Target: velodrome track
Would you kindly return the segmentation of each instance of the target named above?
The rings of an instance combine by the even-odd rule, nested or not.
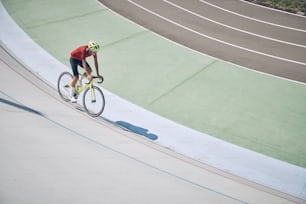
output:
[[[56,91],[32,73],[8,51],[9,50],[1,43],[0,57],[1,81],[1,131],[0,158],[1,162],[0,177],[0,203],[23,203],[119,203],[245,203],[302,203],[302,200],[229,174],[175,153],[106,122],[102,120],[92,118],[60,100]]]
[[[74,141],[76,144],[76,148],[74,149],[76,151],[70,152],[74,154],[67,154],[67,149],[61,146],[62,143],[66,144],[71,142],[71,140],[66,140],[67,133],[64,137],[66,141],[63,142],[60,138],[62,137],[55,137],[61,141],[57,140],[52,142],[51,140],[50,143],[47,144],[54,144],[55,146],[52,147],[57,147],[60,148],[59,154],[55,158],[49,155],[50,154],[56,153],[52,151],[52,148],[46,149],[44,152],[41,152],[41,149],[38,150],[35,149],[33,151],[37,151],[37,152],[31,152],[29,156],[34,156],[32,154],[39,153],[39,156],[33,160],[33,157],[27,157],[25,153],[24,157],[30,159],[33,165],[42,165],[38,163],[44,161],[46,162],[51,161],[50,163],[46,164],[45,163],[43,165],[52,165],[52,166],[59,167],[61,170],[63,166],[57,166],[66,163],[69,164],[71,161],[77,160],[77,164],[75,163],[74,164],[76,168],[66,170],[65,172],[52,172],[54,170],[51,169],[48,175],[45,174],[46,172],[45,169],[39,173],[39,168],[35,169],[29,166],[25,172],[31,175],[37,174],[38,176],[34,178],[41,182],[46,181],[49,185],[46,186],[49,186],[54,182],[53,185],[60,181],[62,178],[66,178],[65,175],[72,173],[74,177],[73,179],[77,179],[74,181],[77,183],[79,182],[79,184],[85,181],[83,179],[85,178],[84,175],[85,174],[90,177],[90,179],[96,179],[97,177],[91,177],[93,175],[89,176],[88,170],[90,172],[93,170],[91,168],[80,168],[81,170],[79,172],[78,167],[81,167],[77,165],[83,162],[86,162],[86,158],[82,159],[82,155],[87,155],[92,153],[92,150],[89,148],[84,147],[84,152],[81,152],[77,147],[83,147],[84,143],[83,141]],[[245,195],[240,195],[243,194],[242,191],[235,189],[236,192],[234,197],[232,193],[227,194],[221,191],[216,191],[215,189],[207,188],[207,186],[197,184],[183,177],[171,173],[171,171],[166,171],[162,167],[159,168],[149,163],[153,161],[158,161],[153,158],[153,155],[156,156],[155,151],[148,163],[143,162],[141,160],[138,160],[138,156],[140,152],[134,152],[137,147],[130,147],[136,155],[134,155],[136,157],[136,162],[139,162],[145,166],[146,165],[155,170],[157,169],[166,174],[167,176],[173,176],[179,179],[184,180],[184,182],[196,184],[197,188],[200,186],[201,189],[209,192],[209,193],[214,192],[212,194],[217,194],[212,196],[212,198],[202,191],[199,191],[198,194],[192,189],[187,190],[188,187],[185,186],[187,188],[181,191],[178,189],[177,194],[173,195],[172,199],[175,199],[172,202],[179,203],[180,200],[182,203],[191,202],[188,198],[190,199],[191,196],[196,204],[197,202],[197,197],[200,203],[204,199],[205,201],[230,203],[232,200],[233,202],[255,202],[262,203],[262,202],[286,202],[286,200],[283,200],[280,197],[284,196],[290,198],[291,197],[261,186],[255,185],[255,189],[258,188],[264,191],[259,191],[259,192],[264,192],[263,195],[256,193],[258,190],[255,190],[255,192],[247,193]],[[51,115],[54,117],[66,113],[68,111],[66,109],[59,112],[53,112],[54,110],[49,110],[45,108],[40,109],[41,107],[37,108],[39,106],[35,102],[33,102],[33,98],[30,100],[31,97],[27,97],[27,100],[18,98],[18,97],[24,98],[24,96],[18,92],[22,90],[17,87],[15,87],[13,81],[9,81],[6,83],[7,86],[9,82],[13,83],[12,86],[8,86],[13,89],[9,90],[10,93],[16,93],[16,95],[3,94],[3,99],[6,99],[2,101],[4,106],[7,107],[7,105],[14,109],[7,112],[14,111],[16,109],[20,111],[17,111],[17,114],[21,112],[21,114],[27,113],[31,116],[42,118],[43,120],[46,120],[54,124],[59,125],[61,128],[70,130],[73,134],[72,134],[73,141],[75,139],[74,136],[77,136],[82,139],[87,140],[86,144],[89,141],[89,143],[92,142],[93,144],[99,147],[97,149],[99,150],[93,154],[97,153],[97,157],[92,157],[92,160],[90,162],[93,162],[90,164],[95,165],[94,162],[98,160],[100,161],[102,154],[109,154],[104,152],[104,149],[110,150],[110,152],[119,153],[120,156],[122,156],[122,152],[124,152],[125,150],[121,152],[116,149],[109,148],[109,146],[102,142],[96,141],[101,139],[100,135],[93,139],[91,137],[88,137],[88,133],[81,133],[85,130],[75,129],[76,127],[74,126],[72,128],[62,126],[63,121],[58,121],[57,119],[49,118]],[[160,193],[159,192],[165,192],[165,194],[170,195],[173,193],[173,190],[170,192],[166,190],[174,186],[168,186],[167,188],[163,189],[160,188],[160,184],[162,184],[161,186],[165,184],[159,183],[158,182],[155,183],[158,187],[149,186],[154,189],[143,189],[144,191],[138,192],[144,197],[131,198],[131,194],[136,193],[133,191],[133,185],[135,187],[133,184],[132,187],[130,188],[132,192],[130,194],[115,199],[113,198],[108,203],[112,203],[113,201],[114,203],[120,202],[120,201],[131,201],[133,204],[135,202],[143,203],[143,202],[149,203],[151,201],[152,203],[163,202],[161,200]],[[48,87],[46,87],[41,82],[35,80],[35,77],[31,76],[24,77],[28,79],[22,82],[22,79],[18,79],[21,87],[27,87],[30,86],[31,88],[28,89],[31,90],[33,89],[34,94],[42,94],[42,98],[50,97],[50,95],[53,95],[53,98],[57,98],[56,93],[54,91],[48,89]],[[5,63],[3,63],[3,72],[6,73],[5,76],[10,76],[12,73],[9,73],[11,68],[20,66],[14,62],[14,59],[11,59],[7,56],[5,52],[2,52],[1,57]],[[51,189],[51,192],[53,192],[59,199],[72,199],[73,202],[78,203],[80,200],[76,201],[76,198],[73,195],[72,198],[62,197],[60,195],[63,192],[67,192],[69,194],[73,192],[66,189],[59,189],[58,191]],[[31,87],[28,83],[29,81],[35,81],[34,84],[39,84],[41,87],[45,87],[48,90],[48,96],[43,96],[44,93],[39,93],[37,89]],[[118,191],[124,192],[127,194],[125,186],[114,186],[112,193],[116,194]],[[106,127],[112,130],[115,130],[115,132],[119,132],[119,136],[124,135],[125,138],[127,135],[130,135],[125,132],[122,133],[121,131],[107,124],[103,123]],[[122,178],[126,177],[122,174],[122,171],[118,174],[114,174],[112,176],[122,179],[119,183],[130,183]],[[17,133],[21,133],[17,131],[21,131],[29,137],[33,137],[33,140],[37,141],[38,138],[31,133],[28,136],[25,131],[14,129],[16,131],[15,134],[12,135],[21,135]],[[245,182],[249,185],[254,187],[254,185],[241,179],[230,176],[232,181],[232,179],[238,181],[238,183],[245,184]],[[175,155],[173,152],[170,153],[168,151],[166,155],[172,155],[171,158],[179,159],[180,162],[182,158],[178,155]],[[179,196],[177,194],[181,194],[179,192],[189,192],[191,191],[196,194],[191,194],[183,196],[185,199],[182,199],[182,196]],[[152,190],[158,189],[158,192],[154,192],[158,194],[158,195],[151,199],[149,202],[146,199],[151,198],[150,195],[152,196]],[[135,169],[128,169],[127,172],[134,172],[136,174],[139,173],[137,178],[141,179],[141,173],[135,171]],[[33,185],[32,188],[28,189],[30,193],[32,193],[37,190],[38,186]],[[103,168],[104,166],[101,166],[101,169],[98,172],[95,172],[98,176],[98,179],[101,178],[99,173],[105,173]],[[42,193],[39,196],[44,195],[44,193],[50,192],[50,189],[45,189],[38,191]],[[128,154],[123,154],[127,158],[135,161],[135,158]],[[205,168],[199,168],[199,164],[195,165],[197,169],[201,169],[199,174],[201,174],[204,172]],[[161,149],[162,155],[165,153],[165,150],[155,145],[153,150],[156,148],[159,150]],[[17,163],[16,166],[10,166],[24,168],[24,163]],[[121,144],[122,141],[121,138],[117,140],[115,144],[113,144],[116,147],[118,146],[118,143]],[[194,161],[191,161],[185,158],[183,158],[184,163],[190,164],[190,162],[193,163]],[[67,158],[64,158],[62,160],[57,160],[60,155],[67,155]],[[59,130],[48,126],[53,126],[49,124],[47,125],[49,128],[47,128],[55,131],[62,132]],[[53,136],[55,134],[50,130],[50,135],[43,135],[50,139],[50,136]],[[92,182],[89,182],[87,184],[92,186],[93,185],[96,186],[98,184],[91,180]],[[49,104],[48,106],[47,104],[44,105],[48,107],[57,107],[57,104]],[[28,75],[21,71],[23,69],[22,67],[17,70],[20,73],[20,70],[23,75]],[[169,166],[173,167],[173,168],[178,167],[173,164],[170,161]],[[138,181],[138,187],[143,185],[143,181]],[[81,189],[73,188],[74,192],[79,192]],[[7,138],[4,139],[8,139],[7,143],[4,144],[10,144],[10,142],[15,143]],[[140,147],[146,141],[140,140]],[[46,157],[41,156],[41,153],[49,154]],[[173,182],[175,188],[178,187],[178,183]],[[11,183],[4,183],[11,187],[14,187]],[[48,201],[52,201],[53,198],[47,196]],[[99,200],[97,196],[92,197],[93,200]],[[92,189],[91,193],[98,193],[95,190],[97,189]],[[109,159],[114,159],[110,155],[107,161],[110,162]],[[114,169],[109,167],[109,172],[112,172]],[[3,127],[7,127],[10,130],[10,125],[5,125]],[[24,148],[23,144],[20,144],[20,149]],[[207,184],[207,179],[203,179],[203,182]],[[195,174],[193,176],[197,174],[188,172],[187,175]],[[244,184],[242,189],[247,190],[249,187],[245,188]],[[23,176],[24,171],[17,176]],[[151,175],[155,173],[147,173],[146,176]],[[266,197],[266,192],[272,193]],[[153,144],[149,142],[148,144],[145,145],[151,146]],[[131,137],[133,142],[136,139],[132,136]],[[147,155],[148,153],[142,152],[143,154],[140,155]],[[87,120],[89,118],[83,115],[82,117],[88,118],[83,120]],[[221,182],[223,185],[227,183],[224,181]],[[162,177],[159,177],[161,180],[165,181]],[[26,180],[24,184],[31,181]],[[171,202],[171,199],[169,201],[167,196],[167,202]],[[67,122],[64,116],[62,119]],[[214,182],[219,179],[212,179]],[[50,158],[47,161],[43,159]],[[182,166],[179,165],[179,168],[176,169],[180,169]],[[64,185],[73,185],[66,183]],[[106,194],[111,197],[112,194]],[[28,197],[31,197],[32,194],[29,194]],[[13,165],[8,163],[7,166]],[[20,101],[25,100],[21,104]],[[159,160],[162,156],[159,155]],[[43,166],[40,166],[41,168],[45,168]],[[35,107],[35,110],[31,107]],[[92,119],[89,119],[92,123]],[[9,124],[13,124],[10,121]],[[45,132],[45,129],[41,130]],[[165,160],[165,164],[168,161]],[[202,179],[196,179],[198,181]],[[21,196],[27,196],[22,194]],[[145,199],[145,201],[139,199]],[[15,77],[16,73],[13,74]],[[138,170],[141,171],[140,167]],[[244,198],[240,199],[241,196]],[[97,130],[97,132],[102,130]],[[120,165],[120,163],[115,164]],[[223,175],[223,177],[228,177]],[[51,181],[51,179],[56,179]],[[111,183],[111,181],[106,183]],[[35,100],[37,103],[39,102]],[[43,105],[41,103],[38,104]],[[31,127],[29,123],[29,127]],[[190,165],[194,167],[194,165]],[[250,188],[254,190],[254,188]],[[41,199],[45,199],[46,197]],[[118,161],[117,159],[114,160]],[[147,194],[143,193],[146,192]],[[2,80],[5,81],[5,79]],[[34,96],[37,97],[37,95]],[[57,101],[59,103],[61,102]],[[47,115],[48,117],[45,117]],[[20,117],[17,116],[20,119]],[[1,121],[4,121],[3,119]],[[129,144],[130,142],[127,142]],[[57,162],[60,162],[59,164]]]

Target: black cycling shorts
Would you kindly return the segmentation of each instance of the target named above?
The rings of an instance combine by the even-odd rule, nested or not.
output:
[[[78,76],[79,75],[78,70],[78,66],[82,67],[83,69],[83,65],[81,60],[77,60],[77,59],[70,58],[70,62],[73,73],[74,76]],[[85,61],[87,66],[90,68],[89,64]]]

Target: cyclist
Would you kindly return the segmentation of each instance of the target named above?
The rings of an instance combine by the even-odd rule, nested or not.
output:
[[[88,45],[84,45],[77,48],[71,52],[70,57],[70,62],[73,73],[73,78],[71,84],[72,89],[71,90],[71,102],[76,102],[77,96],[75,92],[75,86],[79,78],[78,67],[79,66],[85,69],[85,76],[86,76],[88,80],[92,80],[92,78],[91,74],[92,70],[89,64],[87,63],[86,58],[92,56],[93,55],[96,72],[98,77],[103,80],[103,76],[99,74],[99,69],[97,57],[97,53],[100,49],[100,45],[96,42],[91,40],[92,41],[89,41]]]

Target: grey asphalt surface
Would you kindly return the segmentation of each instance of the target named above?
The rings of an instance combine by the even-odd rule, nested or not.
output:
[[[190,0],[192,1],[174,0],[165,1],[161,0],[156,1],[142,0],[124,1],[118,0],[99,0],[104,4],[116,12],[145,27],[167,38],[200,52],[252,69],[278,76],[306,83],[306,18],[298,16],[290,15],[280,12],[266,9],[236,0],[219,1]]]
[[[95,119],[88,116],[79,109],[71,104],[61,101],[57,93],[43,81],[32,74],[5,49],[1,43],[0,57],[1,83],[0,117],[1,123],[0,150],[0,201],[7,204],[46,203],[205,203],[300,203],[304,201],[260,185],[256,184],[187,158],[161,147],[146,139],[125,131],[102,120]]]

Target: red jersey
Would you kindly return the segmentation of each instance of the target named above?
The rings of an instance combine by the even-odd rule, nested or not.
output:
[[[86,58],[90,56],[93,56],[94,58],[98,58],[97,57],[96,53],[90,52],[88,46],[86,45],[82,46],[81,46],[71,52],[70,56],[74,59],[78,60],[82,61],[81,60]]]

